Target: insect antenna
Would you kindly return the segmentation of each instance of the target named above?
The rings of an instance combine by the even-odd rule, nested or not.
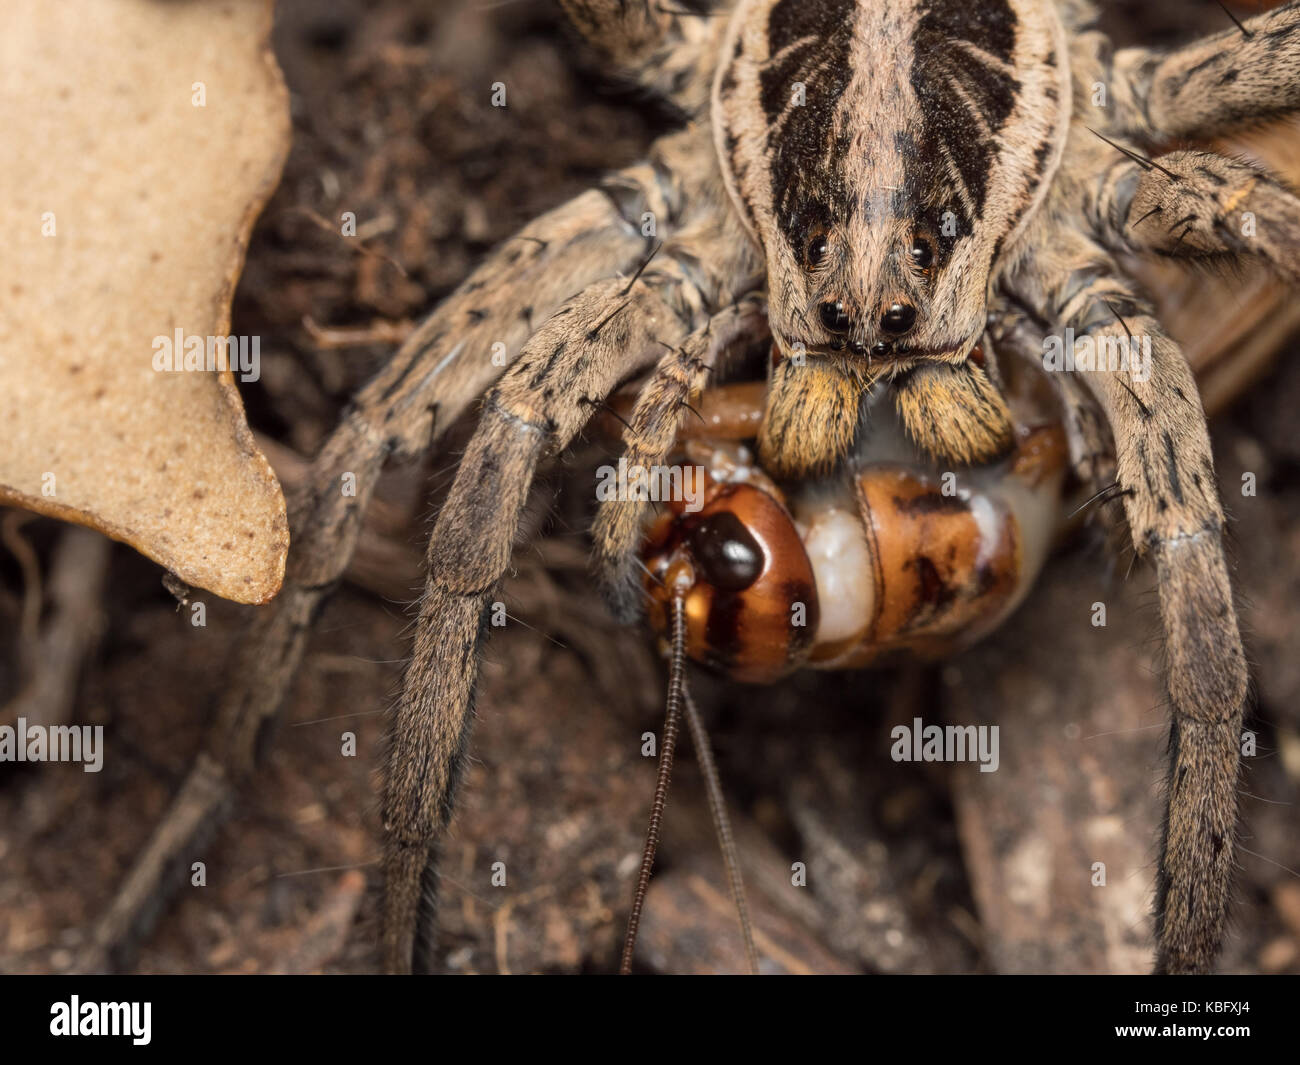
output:
[[[736,846],[725,804],[719,775],[705,728],[689,689],[682,687],[686,718],[705,783],[707,796],[744,942],[747,960],[751,975],[759,975],[758,955],[756,951]]]
[[[630,974],[633,952],[659,839],[683,708],[704,780],[710,813],[719,842],[729,886],[741,928],[749,970],[754,976],[759,973],[758,960],[734,836],[726,807],[717,766],[702,718],[686,684],[685,673],[685,599],[680,593],[672,599],[672,642],[666,718],[655,790],[637,886],[626,932],[620,970],[621,975]]]
[[[685,684],[685,599],[680,594],[673,597],[672,650],[667,699],[667,711],[658,764],[658,773],[637,885],[624,942],[620,975],[630,975],[632,958],[641,915],[657,848],[670,779],[678,732]]]

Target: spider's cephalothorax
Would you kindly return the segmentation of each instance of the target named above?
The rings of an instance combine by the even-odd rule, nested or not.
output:
[[[738,339],[774,336],[778,347],[759,444],[764,467],[780,476],[852,472],[842,460],[872,432],[871,406],[891,395],[911,440],[959,477],[1015,442],[997,363],[976,354],[987,306],[1014,316],[1052,344],[1023,354],[1050,371],[1075,475],[1122,498],[1134,550],[1156,568],[1172,721],[1167,815],[1155,890],[1157,969],[1192,973],[1212,967],[1223,933],[1233,863],[1239,748],[1248,677],[1221,539],[1223,525],[1204,414],[1190,368],[1122,267],[1128,256],[1261,261],[1289,283],[1300,283],[1300,199],[1266,172],[1238,159],[1169,144],[1205,145],[1247,122],[1300,110],[1300,4],[1295,1],[1172,51],[1114,47],[1095,29],[1088,0],[717,0],[674,5],[645,0],[560,0],[575,25],[621,72],[675,104],[688,121],[653,144],[647,159],[534,221],[495,252],[435,311],[360,395],[316,462],[291,514],[294,541],[283,591],[241,648],[242,668],[266,680],[252,693],[235,686],[225,709],[243,761],[285,694],[314,612],[345,568],[383,460],[420,454],[481,397],[481,414],[431,538],[413,653],[393,728],[383,800],[385,834],[383,952],[390,969],[428,965],[429,896],[437,840],[448,819],[468,736],[480,649],[539,462],[567,447],[617,387],[642,380],[624,439],[628,466],[654,467],[670,453],[694,397],[727,370],[725,355]],[[644,593],[637,564],[646,505],[632,498],[602,501],[593,529],[598,574],[620,614],[639,615]],[[131,910],[132,884],[165,866],[150,852],[102,925],[107,938]],[[339,496],[339,471],[355,473],[357,495]],[[206,775],[186,795],[214,792]]]
[[[868,4],[850,0],[741,0],[725,40],[715,86],[714,129],[723,172],[739,212],[766,254],[771,330],[789,359],[775,375],[762,447],[767,466],[790,476],[825,470],[842,457],[857,431],[863,393],[876,378],[891,379],[901,408],[945,404],[949,417],[908,422],[924,448],[949,458],[972,462],[991,458],[1011,444],[1005,408],[983,369],[969,358],[983,331],[991,269],[1047,193],[1066,139],[1071,102],[1064,32],[1054,6],[1031,0],[911,0]]]

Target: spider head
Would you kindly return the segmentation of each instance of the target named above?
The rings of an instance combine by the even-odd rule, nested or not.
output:
[[[849,356],[870,360],[965,359],[983,331],[990,255],[973,264],[978,248],[960,249],[952,221],[930,203],[916,176],[900,168],[898,187],[882,188],[866,183],[835,205],[814,191],[803,199],[796,190],[775,231],[765,243],[770,286],[772,329],[784,354]]]
[[[713,114],[716,145],[732,200],[766,254],[773,333],[784,352],[892,361],[898,369],[923,361],[963,362],[977,343],[984,327],[987,295],[1002,253],[1011,246],[1050,186],[1068,125],[1070,97],[1064,35],[1052,5],[1015,0],[938,0],[925,4],[860,3],[855,0],[740,0],[733,16],[716,80]]]

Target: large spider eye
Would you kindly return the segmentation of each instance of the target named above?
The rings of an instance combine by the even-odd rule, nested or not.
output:
[[[922,269],[929,268],[933,262],[933,248],[929,241],[921,237],[917,237],[913,241],[910,253],[915,264]]]
[[[814,267],[822,262],[829,250],[829,243],[825,234],[817,234],[810,240],[805,251],[806,262],[809,267]]]
[[[852,322],[841,300],[820,304],[819,313],[822,324],[829,332],[837,334],[845,334],[849,332],[852,326]]]
[[[740,591],[750,586],[762,572],[764,559],[761,547],[740,519],[729,511],[720,511],[703,519],[689,531],[688,541],[692,556],[710,585],[721,590]]]

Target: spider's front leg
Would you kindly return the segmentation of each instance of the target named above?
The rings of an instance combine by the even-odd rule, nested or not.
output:
[[[1168,807],[1156,896],[1157,971],[1206,972],[1213,966],[1222,938],[1232,872],[1242,720],[1248,689],[1248,675],[1222,542],[1223,514],[1217,493],[1208,433],[1192,373],[1174,342],[1162,334],[1155,320],[1144,316],[1126,324],[1135,336],[1151,339],[1152,371],[1144,383],[1124,374],[1098,373],[1088,379],[1115,433],[1119,484],[1133,490],[1124,501],[1135,549],[1155,558],[1162,623],[1167,637],[1167,683],[1173,706]]]
[[[1202,140],[1237,131],[1240,125],[1300,109],[1300,2],[1295,1],[1245,21],[1242,28],[1230,27],[1215,35],[1169,52],[1146,48],[1128,48],[1115,52],[1108,79],[1113,92],[1114,118],[1108,125],[1111,131],[1155,143],[1181,139]]]
[[[1283,280],[1300,285],[1300,198],[1265,171],[1246,162],[1206,152],[1178,151],[1147,160],[1117,162],[1108,172],[1091,213],[1094,225],[1110,248],[1190,259],[1256,256]]]
[[[418,618],[414,652],[392,734],[383,799],[386,886],[382,938],[385,965],[396,972],[412,968],[417,924],[427,927],[430,910],[421,906],[436,835],[446,823],[466,738],[486,614],[509,560],[523,505],[539,459],[566,447],[617,385],[648,367],[664,348],[681,345],[716,292],[710,283],[708,299],[693,280],[700,262],[710,261],[731,277],[749,278],[754,269],[747,247],[737,256],[736,244],[709,245],[724,234],[710,229],[701,240],[685,235],[673,248],[691,264],[685,267],[672,257],[654,264],[640,279],[599,282],[564,304],[525,346],[518,360],[485,399],[482,417],[436,524],[429,546],[426,589]]]
[[[559,0],[571,23],[593,46],[630,77],[648,89],[695,115],[707,105],[713,72],[703,58],[708,47],[726,26],[726,11],[706,11],[709,6],[725,8],[731,4],[664,3],[659,0]]]
[[[688,173],[688,161],[698,156],[701,137],[688,131],[666,137],[656,144],[648,161],[612,173],[595,188],[539,217],[501,245],[412,334],[389,363],[358,394],[353,405],[395,454],[410,458],[435,441],[513,362],[527,338],[569,297],[604,278],[633,272],[656,243],[641,231],[646,214],[656,219],[660,239],[671,239],[682,211],[700,190],[676,175]]]
[[[1157,972],[1207,972],[1213,965],[1223,933],[1233,864],[1241,727],[1248,690],[1248,675],[1222,542],[1224,516],[1217,492],[1207,426],[1192,373],[1178,347],[1118,278],[1118,268],[1094,245],[1081,237],[1064,240],[1067,246],[1029,261],[1011,281],[1011,287],[1046,320],[1075,330],[1074,359],[1093,358],[1093,369],[1081,360],[1075,368],[1108,419],[1115,440],[1117,473],[1135,552],[1155,562],[1162,625],[1166,638],[1166,684],[1172,706],[1167,814],[1156,888]]]
[[[628,469],[652,469],[663,463],[676,443],[678,432],[694,398],[705,388],[722,352],[738,337],[759,334],[767,328],[765,300],[751,294],[713,316],[705,326],[662,357],[638,397],[624,436]],[[617,615],[629,621],[639,615],[642,607],[638,556],[648,500],[614,498],[602,502],[592,529],[597,575]]]

